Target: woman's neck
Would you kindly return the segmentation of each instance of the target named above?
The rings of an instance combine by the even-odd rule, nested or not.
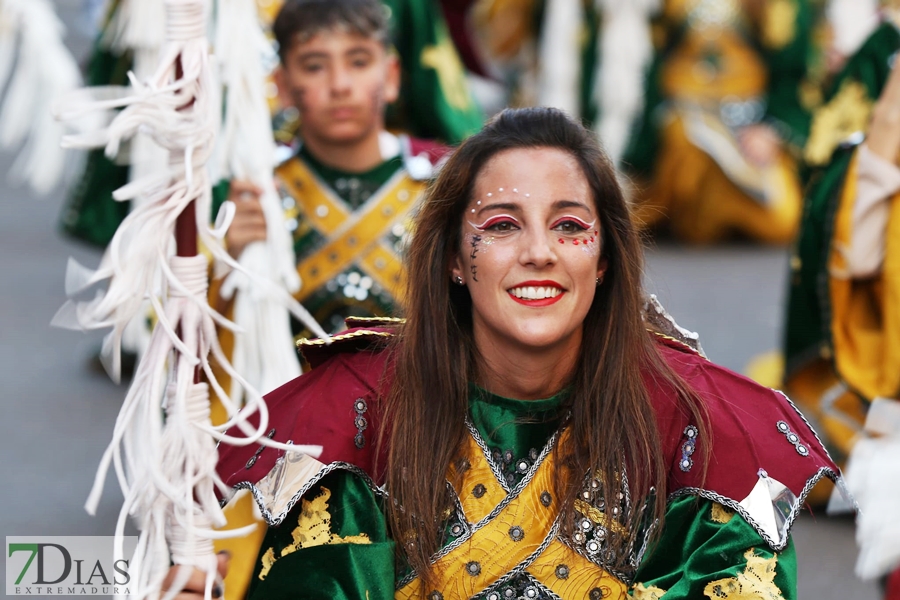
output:
[[[477,332],[475,342],[479,353],[478,384],[493,394],[513,399],[532,400],[548,398],[556,394],[570,382],[574,373],[580,350],[580,335],[576,344],[569,340],[566,344],[556,347],[535,349],[523,347],[519,345],[505,345],[494,339],[479,339]]]

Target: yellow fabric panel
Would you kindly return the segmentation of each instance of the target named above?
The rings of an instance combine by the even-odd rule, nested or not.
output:
[[[763,12],[761,27],[762,41],[765,46],[774,49],[781,49],[791,43],[796,37],[796,22],[799,11],[799,7],[795,0],[767,0]]]
[[[852,234],[852,216],[856,195],[857,157],[854,158],[848,171],[836,219],[835,231],[829,258],[829,288],[832,306],[832,331],[836,367],[842,379],[869,399],[880,397],[897,397],[900,392],[900,246],[900,211],[893,209],[897,202],[897,196],[890,200],[892,208],[887,226],[885,260],[881,274],[869,280],[855,280],[840,275],[846,272],[846,264],[839,248],[849,246]]]
[[[683,41],[672,53],[663,66],[660,82],[663,93],[669,98],[701,102],[717,102],[729,97],[741,99],[758,96],[765,93],[768,81],[767,69],[758,54],[737,31],[727,29],[718,33],[717,37],[708,37],[700,30],[688,30]],[[718,55],[717,66],[713,67],[705,58],[712,52]]]
[[[267,526],[264,520],[258,518],[252,495],[246,491],[240,491],[235,497],[224,509],[229,529],[240,528],[253,523],[257,523],[257,528],[244,537],[215,540],[214,545],[216,552],[227,550],[231,555],[228,573],[224,581],[225,585],[225,600],[238,600],[246,596],[253,573],[257,557],[267,530]]]
[[[469,435],[466,455],[470,466],[465,470],[463,479],[457,491],[466,519],[470,523],[476,523],[485,517],[505,498],[507,494],[491,470],[487,460],[480,448],[473,438]],[[450,482],[456,480],[456,469],[453,464],[449,471]],[[476,486],[483,486],[484,493],[480,498],[473,491]]]
[[[627,586],[622,582],[586,559],[558,540],[554,540],[548,547],[526,570],[540,582],[560,597],[566,599],[589,598],[591,590],[598,588],[602,591],[604,599],[627,598]],[[556,569],[560,564],[568,567],[568,576],[564,578],[558,577]]]
[[[211,280],[208,295],[208,304],[229,320],[233,320],[234,308],[234,298],[225,302],[219,294],[225,278]],[[228,418],[227,412],[214,390],[210,387],[210,417],[212,425],[217,426],[227,422]],[[235,336],[232,330],[217,325],[216,330],[219,343],[226,358],[230,361],[234,352]],[[217,381],[226,392],[230,392],[231,378],[211,354],[209,358],[211,369]]]
[[[481,593],[517,566],[527,561],[545,542],[549,545],[524,570],[562,598],[586,598],[593,589],[600,588],[606,599],[627,598],[627,587],[623,583],[567,546],[557,538],[548,541],[560,509],[555,493],[551,493],[549,505],[541,503],[541,494],[554,490],[554,462],[552,453],[546,457],[518,497],[511,499],[499,513],[467,540],[434,562],[434,571],[437,575],[437,588],[445,598],[465,598]],[[462,473],[461,481],[456,487],[467,521],[474,523],[488,516],[507,496],[494,475],[482,451],[470,436],[467,449],[470,466]],[[433,590],[423,590],[421,580],[416,579],[397,591],[395,598],[399,600],[422,597]],[[486,491],[479,499],[471,490],[482,484]],[[561,564],[569,568],[567,576],[559,577],[556,570]],[[449,468],[448,480],[456,481],[456,466]],[[521,538],[515,539],[512,530],[521,527]],[[567,437],[565,432],[559,442],[564,444]]]
[[[749,197],[731,181],[712,158],[689,141],[681,119],[675,118],[663,128],[659,157],[654,180],[637,200],[634,213],[638,224],[645,227],[652,226],[664,219],[668,219],[671,229],[679,238],[692,243],[714,243],[736,230],[754,239],[773,244],[786,244],[793,239],[799,224],[802,207],[802,191],[796,171],[796,162],[785,152],[781,153],[771,177],[779,182],[781,193],[766,206]]]
[[[301,217],[329,241],[313,255],[302,260],[298,266],[298,272],[303,283],[301,289],[295,296],[300,302],[355,261],[374,279],[396,298],[401,298],[405,281],[400,259],[393,250],[380,242],[391,226],[407,216],[416,205],[425,188],[425,182],[416,181],[405,174],[398,174],[358,210],[353,212],[317,178],[301,160],[296,157],[278,168],[278,175],[301,208]]]
[[[545,507],[540,501],[540,492],[552,489],[554,468],[551,454],[540,465],[531,481],[518,497],[510,501],[499,514],[471,536],[468,540],[434,562],[438,588],[445,598],[469,598],[482,591],[523,561],[536,550],[547,537],[558,511],[555,501]],[[485,476],[481,471],[475,473],[479,480],[474,479],[471,474],[474,469],[470,468],[463,476],[463,481],[457,493],[468,505],[473,497],[471,490],[479,483],[489,485],[480,477]],[[418,578],[397,591],[395,598],[400,599],[420,597],[422,583]],[[512,527],[521,527],[523,535],[521,539],[514,540],[511,534]],[[470,462],[476,462],[481,451],[476,444]],[[475,562],[479,566],[477,574],[468,570]],[[488,472],[492,480],[497,482],[492,473]],[[476,443],[472,439],[470,447]]]
[[[533,28],[536,0],[478,0],[472,9],[472,21],[479,36],[479,42],[484,44],[488,55],[499,60],[506,60],[516,57],[524,45],[535,37],[535,32]]]

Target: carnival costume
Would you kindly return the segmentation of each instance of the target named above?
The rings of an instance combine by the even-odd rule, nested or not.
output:
[[[318,460],[257,448],[223,450],[218,470],[225,483],[252,496],[269,526],[255,567],[249,595],[253,598],[528,598],[626,598],[700,598],[794,598],[796,586],[795,559],[789,531],[809,490],[823,475],[836,480],[839,473],[811,429],[785,397],[711,363],[682,341],[656,334],[656,346],[664,360],[701,396],[711,423],[705,436],[678,407],[674,391],[649,377],[645,379],[654,405],[668,471],[666,523],[655,546],[646,544],[655,525],[647,523],[620,569],[612,569],[606,541],[622,532],[621,517],[644,501],[630,496],[625,472],[617,483],[620,506],[604,507],[601,490],[605,483],[586,473],[576,502],[571,536],[562,533],[559,504],[553,488],[554,446],[569,443],[564,406],[567,390],[546,400],[522,401],[497,397],[471,383],[467,420],[468,444],[463,459],[448,467],[450,481],[456,469],[462,470],[461,485],[453,490],[454,504],[442,516],[443,547],[433,559],[439,587],[425,590],[416,574],[395,566],[394,541],[389,537],[383,507],[392,500],[375,465],[385,465],[385,456],[377,456],[376,435],[386,418],[381,404],[389,385],[387,341],[394,334],[388,329],[366,326],[335,336],[330,347],[314,339],[300,344],[313,370],[270,394],[274,440],[321,444],[325,450]],[[710,450],[705,479],[694,455],[703,444]]]
[[[787,243],[793,239],[800,217],[802,197],[794,152],[803,147],[809,120],[801,98],[801,85],[806,76],[811,44],[812,10],[807,0],[766,0],[753,7],[739,0],[668,0],[655,26],[657,54],[648,74],[645,107],[622,163],[639,179],[636,216],[648,228],[667,218],[674,235],[689,242],[708,243],[738,231],[754,239],[774,243]],[[771,126],[782,142],[771,164],[758,168],[741,153],[738,137],[742,128],[762,123]]]
[[[347,316],[389,316],[393,313],[405,280],[399,253],[408,239],[411,217],[439,160],[448,149],[436,143],[383,133],[380,139],[389,158],[365,173],[344,172],[324,165],[302,145],[295,155],[275,170],[282,192],[286,226],[292,233],[298,273],[303,284],[295,296],[328,331],[341,331]],[[220,203],[227,197],[227,187],[219,186],[216,194]],[[298,337],[309,337],[309,331],[297,329]]]
[[[880,576],[900,564],[900,531],[897,527],[896,481],[900,473],[900,275],[900,212],[896,209],[900,187],[900,171],[894,163],[875,155],[864,142],[873,111],[889,80],[900,43],[900,30],[890,19],[881,25],[847,63],[826,103],[816,112],[806,153],[807,161],[814,167],[801,230],[791,261],[792,273],[785,344],[785,384],[809,418],[817,423],[839,461],[847,458],[848,483],[862,510],[857,525],[857,539],[862,549],[856,572],[865,579]]]
[[[860,146],[874,106],[891,72],[890,58],[900,49],[900,33],[895,25],[886,22],[878,28],[842,71],[827,102],[815,113],[809,142],[804,153],[813,170],[800,233],[791,261],[792,272],[785,345],[785,378],[791,392],[811,418],[819,421],[823,433],[838,457],[845,457],[864,420],[867,402],[877,397],[896,397],[900,391],[900,331],[895,313],[900,305],[894,299],[900,279],[894,275],[898,254],[895,210],[888,227],[883,270],[879,276],[862,280],[840,275],[848,269],[841,249],[851,245],[853,208],[857,197]]]

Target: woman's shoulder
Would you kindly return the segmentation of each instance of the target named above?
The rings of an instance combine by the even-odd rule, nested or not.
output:
[[[375,464],[384,464],[383,457],[377,456],[376,436],[381,420],[381,401],[387,386],[389,355],[386,342],[394,335],[389,327],[363,327],[350,329],[332,337],[330,345],[314,339],[297,345],[311,366],[310,370],[266,395],[268,437],[280,443],[319,445],[324,449],[317,460],[304,460],[303,471],[290,485],[293,489],[269,490],[273,473],[281,469],[301,469],[285,463],[283,451],[257,445],[242,447],[221,445],[217,471],[224,483],[233,489],[250,488],[262,510],[277,497],[292,496],[324,472],[337,468],[352,470],[376,482],[380,479],[375,472]],[[260,417],[259,413],[250,419],[251,424],[258,426]]]
[[[787,542],[787,533],[812,487],[823,477],[839,479],[839,471],[812,428],[792,402],[781,392],[764,387],[745,377],[710,361],[696,351],[675,340],[657,336],[657,347],[662,358],[698,397],[707,418],[706,426],[693,422],[690,414],[677,399],[671,386],[652,377],[648,386],[655,410],[668,468],[667,496],[671,499],[686,495],[696,495],[718,502],[740,513],[758,531],[774,550],[781,550]],[[704,470],[700,460],[706,450],[709,460]]]

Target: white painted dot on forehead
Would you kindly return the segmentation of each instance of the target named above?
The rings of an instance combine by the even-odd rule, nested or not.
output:
[[[501,187],[498,191],[501,192],[505,191],[503,190],[505,189]]]
[[[486,197],[492,197],[492,193],[490,192],[489,191],[486,195],[488,196]]]
[[[530,198],[530,193],[526,193],[525,196],[526,198]]]
[[[480,200],[476,202],[476,205],[480,205],[482,204],[482,200],[481,202]]]
[[[513,188],[513,192],[516,193],[518,193],[518,189],[517,188]]]
[[[471,213],[475,213],[476,211],[477,210],[473,208],[472,210],[471,208]]]

